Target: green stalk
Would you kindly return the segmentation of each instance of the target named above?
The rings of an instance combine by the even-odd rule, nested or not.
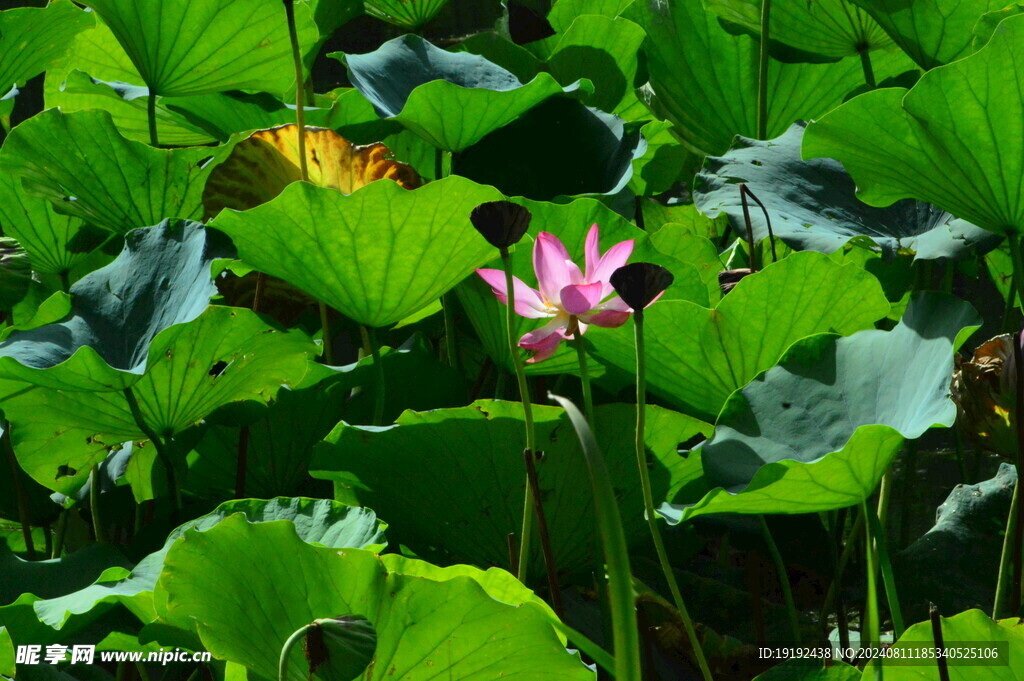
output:
[[[768,135],[768,76],[770,37],[770,16],[771,0],[762,0],[760,29],[761,28],[759,61],[757,103],[758,108],[757,121],[758,139],[767,139]]]
[[[680,616],[705,681],[712,681],[712,675],[699,639],[678,585],[661,536],[655,511],[646,454],[645,439],[646,403],[646,384],[645,375],[646,365],[643,326],[644,310],[638,310],[634,313],[637,378],[636,383],[636,420],[635,449],[643,496],[646,519],[661,567],[673,599],[674,605]]]
[[[764,515],[758,514],[763,539],[773,560],[783,595],[795,643],[799,644],[801,639],[798,614],[789,581],[787,568],[776,543],[771,533]]]
[[[902,637],[905,627],[892,566],[889,555],[884,527],[880,519],[868,507],[868,527],[874,540],[874,549],[877,553],[878,562],[880,566],[882,578],[893,626],[896,641]]]
[[[279,664],[278,681],[286,681],[287,677],[287,672],[288,660],[292,651],[295,646],[305,635],[312,625],[305,625],[294,632],[286,641],[282,647],[279,659]]]
[[[322,339],[324,351],[323,354],[324,362],[330,366],[334,366],[333,339],[329,319],[329,312],[326,303],[318,300],[319,311],[322,330]]]
[[[1019,485],[1015,485],[1008,516],[1002,546],[996,590],[992,616],[996,620],[1009,616],[1013,610],[1010,606],[1010,589],[1013,559],[1012,554],[1012,546],[1013,538],[1016,534],[1018,511],[1021,503],[1019,491]]]
[[[609,602],[613,631],[616,681],[640,681],[642,677],[639,634],[628,547],[617,502],[609,473],[591,429],[583,415],[571,401],[556,395],[549,395],[564,408],[580,440],[587,465],[595,503],[595,512],[602,543],[609,584]]]
[[[875,557],[870,528],[870,523],[866,521],[864,534],[865,540],[865,548],[867,587],[866,602],[861,624],[861,646],[865,648],[880,641],[880,626],[878,610]],[[866,520],[869,516],[869,512],[866,501],[861,500],[861,512]]]
[[[292,52],[296,83],[296,120],[298,131],[298,153],[300,165],[300,174],[303,181],[308,181],[308,170],[306,156],[306,133],[304,107],[304,83],[302,61],[294,11],[294,4],[292,0],[283,0],[287,20]]]
[[[862,68],[864,74],[865,82],[870,89],[876,89],[876,82],[871,60],[870,53],[866,46],[862,46],[857,48],[860,57]]]
[[[557,618],[549,618],[550,624],[583,653],[589,657],[608,673],[614,675],[615,671],[615,660],[613,656],[583,634],[569,626]]]
[[[855,543],[855,538],[865,523],[865,519],[862,515],[858,514],[851,529],[849,539],[844,546],[843,550],[836,567],[837,573],[842,574],[852,554]],[[836,596],[837,590],[836,584],[838,580],[834,580],[830,585],[825,597],[821,617],[824,618],[832,607],[832,603]]]
[[[99,463],[92,467],[90,474],[90,492],[89,496],[90,510],[90,514],[93,527],[94,538],[99,543],[105,542],[99,504],[100,497],[99,482]]]
[[[586,352],[583,344],[582,335],[579,330],[579,322],[574,316],[570,324],[570,328],[576,328],[573,336],[573,340],[577,353],[585,412],[588,421],[592,427],[596,427],[591,387]]]
[[[147,100],[147,114],[150,142],[151,146],[155,147],[159,147],[156,112],[156,104],[157,96],[150,90]]]
[[[373,425],[380,426],[384,425],[384,419],[386,391],[386,382],[385,373],[380,351],[381,347],[374,327],[367,327],[367,333],[370,340],[372,359],[375,370],[376,389],[375,394],[375,404],[373,420]]]
[[[1017,485],[1020,485],[1020,472],[1024,470],[1024,359],[1021,352],[1020,343],[1021,337],[1018,333],[1014,338],[1013,346],[1016,372],[1015,381],[1015,405],[1013,422],[1017,438],[1017,456],[1016,465],[1018,473]],[[1018,502],[1013,536],[1012,551],[1013,579],[1010,594],[1010,608],[1014,613],[1020,608],[1022,596],[1022,578],[1024,578],[1024,526],[1024,504]],[[1013,264],[1014,280],[1017,286],[1020,299],[1024,302],[1024,269],[1018,235],[1011,233],[1008,237]]]
[[[454,310],[454,294],[449,293],[442,296],[442,306],[445,330],[446,349],[446,353],[448,364],[453,368],[458,369],[458,359]]]
[[[48,556],[52,559],[59,558],[62,552],[67,524],[68,511],[64,508],[60,513],[57,521],[57,525],[51,553]]]
[[[169,492],[172,497],[176,516],[182,507],[182,501],[171,456],[167,450],[166,444],[160,437],[146,422],[131,387],[127,387],[123,391],[131,413],[137,426],[152,443],[157,453],[157,457],[165,467]]]
[[[6,421],[0,438],[3,442],[3,446],[6,451],[11,474],[11,478],[16,498],[16,503],[24,541],[26,546],[26,553],[29,560],[33,562],[36,558],[34,543],[32,536],[29,507],[27,492],[22,485],[20,470],[10,437],[10,426]]]
[[[526,449],[529,454],[536,454],[535,430],[529,388],[519,348],[515,338],[514,327],[515,317],[514,313],[515,297],[512,269],[512,256],[508,248],[500,248],[505,275],[507,295],[506,314],[506,339],[517,379],[524,419],[525,429]],[[525,584],[528,572],[529,552],[532,544],[533,514],[535,503],[532,487],[527,479],[519,543],[519,554],[517,564],[517,578]]]

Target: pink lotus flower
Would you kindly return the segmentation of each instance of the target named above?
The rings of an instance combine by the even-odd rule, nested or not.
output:
[[[519,346],[535,353],[527,362],[534,363],[550,358],[562,341],[585,332],[589,324],[611,328],[620,326],[627,321],[632,310],[615,292],[610,282],[611,274],[626,263],[634,247],[632,239],[615,244],[603,255],[599,252],[599,226],[594,223],[587,236],[585,246],[585,273],[572,261],[563,243],[553,234],[542,232],[538,235],[533,251],[533,263],[539,290],[530,287],[514,276],[514,311],[521,316],[533,319],[550,319],[545,325],[524,335],[519,342]],[[508,300],[505,273],[496,269],[476,269],[500,301],[506,304]]]

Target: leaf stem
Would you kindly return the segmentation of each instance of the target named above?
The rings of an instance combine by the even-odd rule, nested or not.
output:
[[[635,450],[647,522],[660,564],[675,605],[681,619],[705,681],[709,681],[713,678],[703,650],[679,587],[662,539],[654,506],[645,446],[646,416],[646,382],[645,378],[646,364],[643,328],[644,310],[637,310],[634,314],[634,320],[637,376],[636,381],[636,417]]]
[[[544,557],[552,608],[560,620],[565,619],[557,575],[557,570],[547,525],[535,462],[535,453],[524,449],[524,459],[527,472],[527,481],[532,493],[539,537]]]
[[[455,319],[454,311],[455,297],[452,293],[448,293],[442,296],[442,304],[445,332],[445,343],[448,365],[457,370],[458,368],[458,358]]]
[[[155,147],[159,147],[156,112],[157,95],[150,88],[147,100],[147,114],[150,142],[151,146]]]
[[[861,648],[867,648],[873,643],[877,644],[880,640],[880,626],[878,608],[875,556],[870,529],[869,514],[866,501],[862,500],[860,506],[862,515],[865,519],[864,528],[867,587],[865,609],[861,624]]]
[[[871,60],[870,52],[866,45],[861,45],[856,48],[859,54],[863,72],[864,74],[865,82],[870,89],[876,89],[876,82]]]
[[[51,552],[48,556],[52,559],[59,558],[62,552],[67,524],[68,511],[63,508],[58,517],[56,530]]]
[[[298,131],[298,150],[300,173],[301,178],[304,182],[309,180],[306,152],[306,134],[304,104],[305,93],[304,88],[303,67],[294,11],[294,2],[290,0],[283,0],[285,9],[292,51],[296,83],[296,120]]]
[[[760,527],[763,539],[773,560],[778,579],[785,603],[794,641],[799,644],[801,639],[799,619],[788,576],[788,570],[763,514],[759,514]]]
[[[9,422],[4,421],[2,434],[0,434],[10,468],[12,484],[16,498],[16,503],[24,541],[26,546],[26,552],[28,559],[33,562],[36,558],[36,554],[31,529],[31,524],[27,492],[22,484],[21,470],[16,457],[11,439]]]
[[[529,388],[519,348],[515,338],[514,321],[515,292],[512,270],[512,253],[506,248],[501,248],[500,252],[505,274],[507,297],[505,326],[507,344],[517,379],[524,419],[525,428],[526,450],[531,453],[536,453],[535,430]],[[525,584],[527,576],[532,533],[533,515],[535,504],[532,488],[527,479],[519,543],[519,552],[517,568],[517,578]]]
[[[386,398],[386,378],[381,356],[381,346],[378,340],[376,327],[366,327],[369,339],[375,372],[376,389],[375,392],[375,405],[373,419],[373,425],[378,426],[384,425],[384,417]]]
[[[322,331],[323,353],[323,358],[325,363],[330,366],[334,366],[333,335],[330,325],[329,310],[328,306],[322,301],[318,301],[319,311]]]
[[[765,140],[768,136],[768,73],[769,61],[771,0],[762,0],[760,30],[761,28],[758,76],[757,111],[757,127],[758,139]]]
[[[99,470],[100,464],[96,463],[90,472],[90,490],[89,495],[90,513],[93,529],[94,539],[99,543],[105,543],[100,507]]]
[[[161,462],[164,466],[170,494],[173,500],[176,519],[182,508],[182,502],[176,474],[172,459],[163,440],[146,422],[136,397],[131,387],[125,387],[123,393],[136,424],[146,437],[153,445]]]
[[[950,677],[945,652],[945,647],[940,614],[939,615],[938,609],[934,603],[929,603],[929,618],[931,622],[934,646],[939,652],[936,656],[936,661],[939,681],[950,681]]]
[[[570,323],[570,328],[576,328],[573,337],[573,341],[577,354],[585,412],[588,421],[593,429],[596,425],[591,386],[586,351],[583,343],[582,334],[579,329],[579,322],[577,318],[573,317]]]
[[[1012,610],[1009,603],[1010,595],[1010,587],[1013,561],[1012,552],[1013,538],[1016,534],[1016,530],[1018,511],[1021,503],[1020,494],[1020,486],[1015,484],[1013,492],[1003,540],[999,568],[992,618],[996,620],[1006,617]]]
[[[902,612],[891,562],[889,555],[883,521],[865,504],[868,514],[867,520],[869,529],[874,541],[874,546],[881,571],[882,579],[892,620],[895,639],[902,637],[905,627]]]
[[[1013,349],[1016,373],[1015,380],[1015,405],[1013,421],[1017,440],[1017,455],[1016,466],[1018,473],[1017,485],[1020,485],[1020,472],[1024,470],[1024,357],[1022,357],[1021,342],[1024,338],[1024,330],[1014,336]],[[1015,613],[1021,605],[1022,593],[1022,574],[1024,567],[1022,556],[1024,552],[1024,503],[1018,502],[1016,511],[1016,521],[1013,534],[1012,555],[1013,577],[1010,595],[1010,610]],[[1022,259],[1019,239],[1016,233],[1009,233],[1008,237],[1013,265],[1014,278],[1021,300],[1024,301],[1024,263]]]
[[[595,512],[602,543],[609,584],[609,606],[611,613],[614,647],[616,681],[638,681],[642,678],[640,646],[635,599],[628,547],[617,502],[609,473],[591,429],[583,415],[571,401],[557,395],[549,394],[566,412],[580,440],[587,465],[594,498]]]

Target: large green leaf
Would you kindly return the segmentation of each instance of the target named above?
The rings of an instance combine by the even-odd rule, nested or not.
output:
[[[856,237],[866,237],[886,251],[912,250],[917,258],[928,259],[963,257],[977,251],[986,251],[998,245],[1000,237],[925,203],[903,200],[883,209],[868,205],[857,199],[855,183],[836,160],[824,158],[803,161],[800,152],[805,126],[797,122],[783,136],[763,142],[743,137],[738,138],[729,152],[723,157],[709,157],[695,181],[694,202],[702,212],[713,218],[724,213],[738,235],[747,232],[739,184],[744,182],[766,206],[774,234],[793,248],[832,253]],[[766,222],[760,210],[748,199],[748,209],[756,240],[768,238]]]
[[[916,294],[898,326],[890,332],[867,330],[846,338],[829,335],[812,336],[793,346],[781,363],[730,397],[718,420],[714,438],[702,448],[705,472],[711,481],[728,488],[748,482],[762,465],[783,460],[814,462],[827,452],[840,450],[859,426],[879,424],[889,426],[908,439],[916,439],[934,425],[951,426],[957,409],[948,396],[953,367],[953,347],[962,329],[981,324],[976,312],[968,303],[939,293]]]
[[[890,306],[877,279],[854,264],[841,265],[818,253],[800,251],[744,279],[712,310],[687,301],[656,302],[644,315],[648,369],[647,379],[650,390],[698,417],[713,420],[730,394],[776,363],[792,343],[808,335],[831,331],[847,335],[868,327],[888,313]],[[628,324],[620,329],[589,336],[599,358],[629,371],[635,365],[632,324]]]
[[[530,232],[513,251],[513,274],[534,288],[537,282],[533,269],[531,253],[536,235],[542,231],[550,232],[562,241],[574,262],[583,265],[586,235],[593,224],[598,224],[600,232],[600,247],[603,252],[620,242],[631,239],[635,240],[634,253],[629,260],[655,262],[671,270],[676,280],[665,295],[666,299],[683,299],[706,305],[708,300],[698,272],[686,262],[667,257],[651,246],[645,233],[597,200],[582,198],[563,205],[517,198],[515,202],[529,209],[532,215]],[[476,276],[472,276],[455,288],[457,295],[488,355],[509,371],[513,370],[512,360],[509,354],[505,326],[505,308],[494,296],[489,286]],[[575,371],[578,365],[575,350],[564,346],[546,361],[526,366],[529,373],[549,374]],[[515,316],[513,333],[516,338],[537,327],[539,321]],[[496,257],[486,266],[502,269],[501,259]],[[592,328],[586,337],[606,333],[606,329]],[[715,274],[717,290],[717,270]]]
[[[295,80],[290,43],[283,4],[278,0],[248,0],[242,3],[231,0],[89,0],[85,4],[93,8],[110,28],[129,57],[150,92],[163,96],[192,95],[229,90],[252,90],[282,93],[294,86]],[[297,12],[300,45],[314,44],[318,36],[308,5],[301,5],[306,11]]]
[[[756,136],[758,42],[748,36],[732,36],[720,26],[714,13],[704,10],[701,0],[637,0],[623,15],[639,24],[649,34],[644,48],[652,86],[656,96],[655,111],[676,123],[678,132],[689,145],[706,154],[724,154],[735,135]],[[859,57],[851,57],[831,64],[783,63],[774,60],[769,64],[768,107],[768,136],[773,137],[783,133],[794,121],[814,119],[839,104],[849,92],[863,83],[862,69]],[[876,79],[880,79],[905,70],[890,53],[875,58]]]
[[[51,201],[59,212],[78,217],[93,225],[121,234],[135,228],[155,225],[166,218],[202,218],[202,193],[205,182],[215,162],[230,152],[230,147],[160,150],[123,138],[107,112],[85,111],[69,114],[53,109],[35,116],[16,128],[8,137],[0,154],[5,170],[21,176],[27,190]]]
[[[426,306],[493,257],[493,249],[472,227],[468,214],[480,203],[501,198],[497,191],[458,177],[451,177],[410,191],[389,180],[377,181],[349,195],[304,183],[292,184],[274,200],[243,213],[225,209],[213,223],[233,238],[242,260],[257,269],[287,281],[362,324],[379,328],[393,324]]]
[[[85,390],[119,390],[135,382],[145,371],[151,343],[162,330],[198,318],[216,292],[209,270],[214,259],[231,257],[233,251],[222,235],[207,231],[199,223],[166,221],[157,226],[133,231],[126,236],[125,248],[113,263],[87,276],[71,287],[71,305],[52,323],[11,333],[0,344],[0,376],[58,389]],[[59,308],[60,298],[52,300]]]
[[[68,0],[58,0],[44,8],[24,7],[0,12],[0,91],[5,93],[16,84],[24,85],[27,80],[41,73],[62,57],[75,35],[92,25],[92,18]]]
[[[924,69],[930,69],[953,61],[970,53],[975,25],[983,14],[1001,9],[1008,4],[1002,0],[885,0],[849,0],[869,12],[900,47]]]
[[[125,606],[144,623],[153,622],[156,616],[153,600],[153,591],[170,547],[190,530],[205,532],[229,517],[241,514],[250,524],[286,520],[293,524],[298,538],[307,543],[334,548],[353,548],[379,550],[388,544],[383,535],[387,525],[379,520],[372,510],[348,506],[330,500],[280,497],[271,499],[243,499],[224,502],[213,511],[183,524],[171,532],[160,549],[146,556],[130,569],[120,566],[106,569],[93,584],[64,594],[34,601],[32,605],[41,622],[55,629],[62,629],[72,617],[85,614],[104,604],[119,603]]]
[[[842,661],[803,659],[792,659],[776,666],[769,670],[755,677],[754,681],[861,681],[862,677],[858,669]]]
[[[631,94],[638,67],[638,53],[645,37],[644,31],[636,24],[624,18],[610,18],[586,14],[576,19],[560,37],[547,63],[549,71],[562,83],[568,85],[585,77],[594,84],[595,92],[588,100],[588,104],[604,111],[613,111],[627,94]]]
[[[341,423],[315,452],[311,468],[313,476],[333,480],[337,489],[376,509],[392,521],[396,539],[420,552],[431,552],[441,559],[490,566],[507,566],[507,534],[519,531],[525,482],[522,409],[518,402],[480,401],[463,408],[404,413],[392,428],[352,427]],[[560,570],[574,571],[593,567],[598,538],[589,489],[576,484],[588,475],[578,442],[561,408],[534,406],[538,442],[545,452],[537,467],[555,559]],[[635,544],[646,541],[632,429],[635,408],[625,405],[605,405],[598,408],[597,433],[618,494],[627,534]],[[665,498],[676,490],[686,462],[676,452],[678,444],[709,430],[709,425],[663,408],[649,407],[646,442],[655,463],[651,474],[658,498]],[[542,557],[537,549],[532,552],[533,575],[542,574]]]
[[[107,232],[85,226],[79,218],[58,214],[49,201],[29,194],[25,191],[19,178],[0,167],[0,229],[4,235],[15,238],[29,255],[33,271],[51,274],[67,274],[95,248],[111,235]]]
[[[317,349],[301,331],[286,332],[268,324],[251,310],[211,306],[194,321],[165,328],[148,345],[136,372],[117,372],[104,367],[115,379],[130,383],[147,428],[169,441],[223,405],[241,401],[270,401],[282,384],[297,384],[306,371],[308,359]],[[12,425],[12,440],[20,465],[39,483],[68,495],[84,481],[92,465],[103,459],[110,448],[130,440],[145,440],[147,435],[134,418],[123,391],[93,392],[45,387],[22,388],[4,398],[4,410]],[[145,451],[152,461],[152,446]]]
[[[949,681],[972,681],[983,678],[987,681],[1019,681],[1024,678],[1024,630],[1018,617],[994,621],[984,611],[972,609],[950,617],[940,617],[943,640],[949,645],[948,674]],[[865,681],[927,681],[938,677],[935,662],[910,665],[900,658],[920,655],[923,650],[935,648],[931,622],[920,622],[909,627],[893,646],[893,660],[876,659],[869,662],[862,677]],[[1002,648],[995,662],[990,658],[986,660],[961,659],[971,649],[977,654],[997,645]],[[967,643],[958,650],[955,642]]]
[[[879,24],[866,12],[848,0],[774,0],[770,7],[770,39],[800,51],[827,58],[838,59],[889,47],[893,42]],[[725,20],[741,27],[755,36],[760,36],[761,0],[705,0],[706,6]]]
[[[542,73],[526,84],[521,83],[512,73],[480,56],[465,52],[447,52],[414,35],[407,35],[387,42],[374,52],[361,55],[345,55],[341,58],[347,66],[351,82],[372,104],[380,116],[398,121],[439,149],[460,151],[514,120],[537,105],[557,94],[578,90],[578,83],[564,89],[548,74]]]
[[[480,681],[503,677],[527,680],[593,678],[593,673],[565,649],[549,623],[549,616],[534,605],[509,604],[495,599],[472,577],[458,576],[442,581],[390,571],[372,552],[357,550],[338,551],[304,544],[288,523],[249,524],[239,518],[229,518],[204,533],[190,532],[168,552],[156,595],[161,619],[180,626],[196,627],[205,647],[216,657],[240,663],[262,677],[275,678],[281,646],[294,631],[318,618],[362,614],[376,628],[378,638],[376,656],[360,679],[377,678],[379,673],[413,681],[450,677],[466,681]],[[285,678],[294,681],[308,678],[308,667],[300,649],[295,648]]]
[[[855,98],[808,127],[804,143],[804,157],[828,156],[840,160],[856,182],[861,200],[882,207],[904,197],[929,202],[975,225],[998,233],[1024,231],[1024,141],[1012,122],[1024,116],[1024,86],[1017,75],[1024,67],[1024,16],[1014,16],[1001,23],[987,46],[973,55],[926,73],[912,89],[880,89]]]
[[[365,0],[365,7],[367,14],[378,18],[405,29],[417,30],[430,20],[447,4],[449,0]]]

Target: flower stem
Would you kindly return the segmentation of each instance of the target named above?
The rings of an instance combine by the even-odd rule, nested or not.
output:
[[[515,297],[512,269],[512,256],[507,248],[500,249],[505,275],[507,295],[506,316],[506,334],[508,347],[517,378],[525,425],[526,451],[530,453],[536,453],[535,433],[529,389],[520,351],[515,339],[514,324],[514,315]],[[532,488],[527,479],[519,544],[519,555],[517,563],[517,577],[521,582],[525,582],[527,576],[532,533],[533,515],[535,504]]]
[[[90,513],[93,529],[94,539],[99,543],[104,543],[104,538],[99,501],[100,499],[99,464],[95,464],[90,472],[90,491],[89,495]]]
[[[770,32],[770,22],[771,0],[762,0],[761,13],[761,25],[759,64],[758,72],[757,113],[757,137],[762,140],[767,139],[768,133],[768,79]]]
[[[573,318],[570,327],[575,327],[576,330],[573,337],[573,343],[575,346],[577,353],[585,412],[588,421],[592,427],[596,427],[590,379],[586,354],[577,318]]]
[[[305,625],[294,632],[286,641],[282,647],[279,659],[279,664],[278,681],[286,681],[287,676],[288,660],[296,644],[303,639],[305,635],[312,625]]]
[[[366,327],[369,339],[375,372],[376,387],[375,394],[375,404],[373,420],[373,425],[378,426],[384,425],[385,400],[386,396],[386,379],[380,351],[381,347],[374,327]]]
[[[301,180],[305,181],[309,179],[306,155],[306,135],[304,105],[304,83],[302,61],[294,11],[294,2],[290,0],[284,0],[284,4],[291,44],[296,83],[296,120],[298,131],[298,151]]]
[[[645,439],[646,395],[645,371],[646,367],[643,330],[643,310],[639,310],[634,313],[637,375],[636,384],[636,401],[637,405],[636,420],[635,449],[643,496],[646,519],[662,570],[672,596],[675,607],[681,619],[705,681],[711,681],[712,676],[699,639],[678,585],[661,536],[655,511],[646,455]]]
[[[1012,612],[1009,602],[1011,577],[1013,561],[1012,554],[1012,548],[1013,538],[1016,534],[1017,516],[1020,503],[1019,485],[1015,484],[1006,525],[1002,546],[992,618],[996,620],[1006,617]]]
[[[538,533],[544,557],[551,602],[553,610],[559,619],[565,619],[557,576],[557,570],[542,502],[539,481],[534,460],[535,454],[528,450],[524,450],[524,459],[527,472],[527,481],[532,493],[536,515]]]
[[[154,446],[158,458],[164,466],[169,490],[174,506],[174,517],[175,523],[182,507],[182,502],[179,488],[177,483],[176,474],[171,457],[164,442],[156,432],[146,423],[140,407],[131,387],[126,387],[123,391],[131,413],[138,427]]]
[[[888,551],[884,527],[880,519],[866,504],[865,508],[868,512],[867,522],[870,533],[873,537],[876,553],[881,571],[882,579],[893,625],[895,640],[899,639],[905,630],[904,622],[891,562]]]
[[[945,654],[945,647],[940,614],[934,603],[929,603],[929,618],[932,626],[933,642],[935,648],[939,651],[936,657],[936,662],[939,681],[950,681],[947,660]]]

